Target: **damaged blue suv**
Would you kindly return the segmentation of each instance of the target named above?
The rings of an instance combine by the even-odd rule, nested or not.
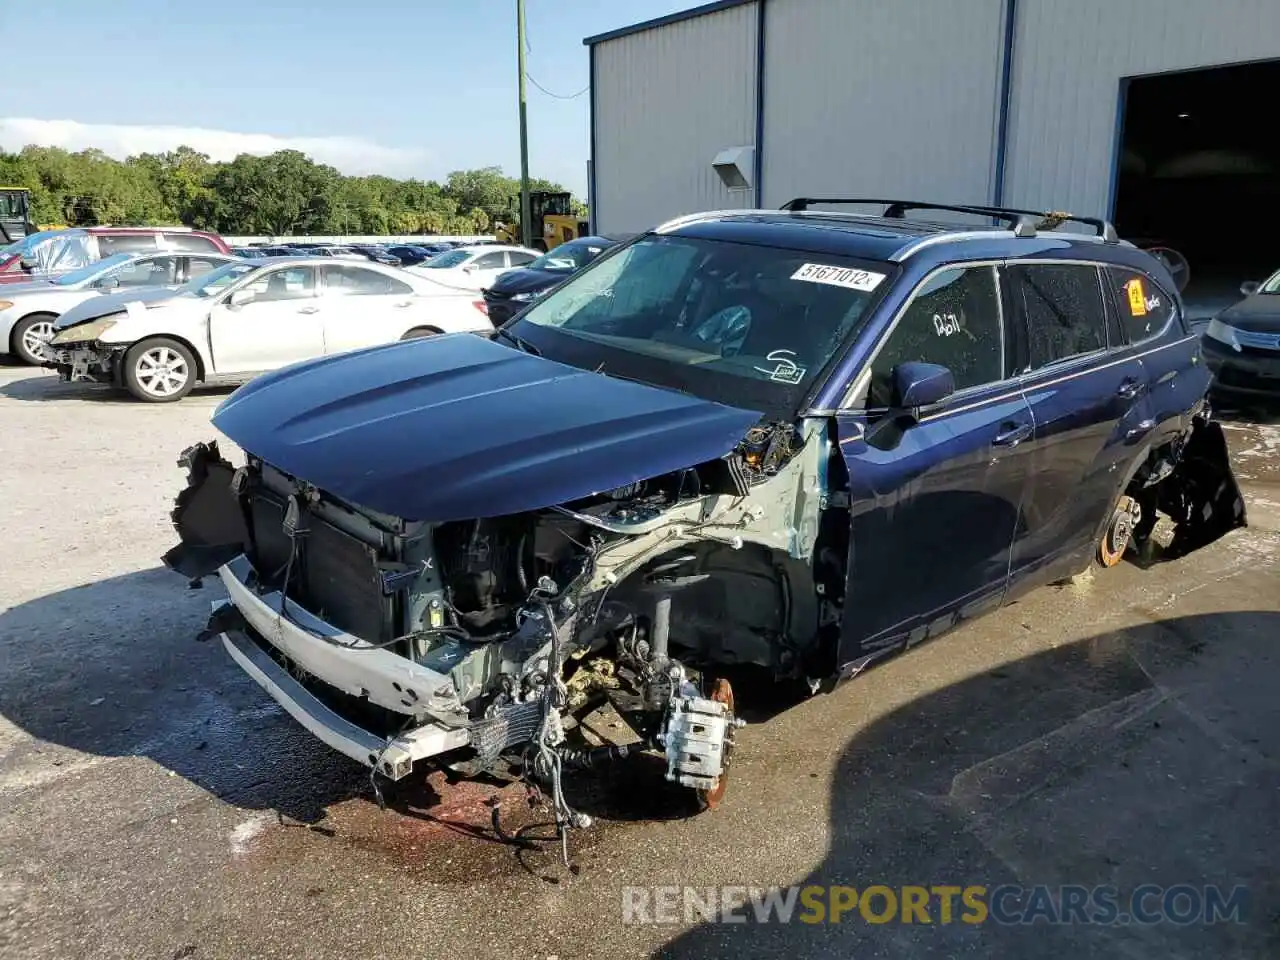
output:
[[[1169,556],[1209,543],[1246,519],[1221,432],[1204,403],[1210,376],[1165,267],[1096,220],[1010,209],[882,201],[797,199],[781,210],[710,213],[678,218],[613,249],[489,336],[449,335],[328,357],[263,375],[225,399],[212,423],[246,453],[238,466],[207,442],[183,454],[190,478],[173,514],[182,541],[165,560],[188,578],[217,573],[227,591],[208,627],[237,663],[323,742],[394,780],[425,759],[471,773],[504,766],[548,786],[560,826],[583,822],[560,791],[562,771],[643,750],[665,755],[666,775],[714,806],[723,793],[735,719],[730,675],[748,665],[819,689],[1043,584],[1146,547],[1161,512],[1176,525]],[[636,736],[624,744],[591,741],[582,718],[605,703],[625,719]],[[879,204],[876,216],[810,209],[816,205]],[[971,228],[933,222],[939,213],[981,221]],[[1061,231],[1069,220],[1093,233]]]

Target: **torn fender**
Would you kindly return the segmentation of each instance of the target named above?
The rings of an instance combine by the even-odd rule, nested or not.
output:
[[[1174,536],[1166,555],[1171,558],[1181,556],[1215,541],[1230,531],[1247,525],[1244,500],[1232,469],[1224,431],[1219,423],[1197,417],[1174,471],[1159,485],[1160,507],[1176,524]]]
[[[207,576],[244,551],[249,541],[249,533],[243,509],[232,489],[235,468],[221,456],[216,441],[198,444],[183,451],[178,463],[188,469],[188,485],[177,497],[171,516],[181,542],[161,557],[167,567],[191,579]]]

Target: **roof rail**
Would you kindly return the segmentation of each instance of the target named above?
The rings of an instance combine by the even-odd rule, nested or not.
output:
[[[918,201],[859,198],[819,198],[799,197],[791,200],[780,208],[785,211],[798,212],[807,210],[811,204],[879,205],[885,208],[882,214],[884,218],[901,219],[908,210],[939,210],[973,214],[1005,221],[1018,237],[1034,237],[1038,230],[1052,230],[1066,222],[1076,222],[1093,227],[1104,242],[1119,243],[1118,233],[1111,223],[1100,218],[1082,217],[1059,211],[1041,211],[973,204],[946,204]]]

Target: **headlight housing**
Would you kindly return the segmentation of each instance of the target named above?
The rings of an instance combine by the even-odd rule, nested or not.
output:
[[[0,300],[0,310],[6,310],[10,308],[14,305],[13,301],[4,300]]]
[[[1205,329],[1205,335],[1224,344],[1229,346],[1237,352],[1241,351],[1241,346],[1238,339],[1236,329],[1218,318],[1213,318]]]
[[[550,287],[538,290],[522,292],[512,295],[511,300],[517,302],[527,303],[537,299],[549,292]]]
[[[69,327],[55,334],[50,342],[55,345],[69,343],[89,342],[100,339],[105,332],[116,325],[116,320],[105,318],[95,320]]]

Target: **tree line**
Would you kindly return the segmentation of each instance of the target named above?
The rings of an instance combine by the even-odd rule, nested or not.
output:
[[[505,176],[499,166],[454,172],[443,182],[373,176],[346,176],[298,151],[286,150],[263,156],[243,154],[228,162],[213,162],[207,155],[185,146],[160,154],[145,153],[119,161],[98,150],[72,152],[52,147],[28,146],[16,153],[0,152],[0,185],[31,189],[33,220],[38,224],[74,226],[180,224],[230,235],[482,234],[491,232],[496,222],[514,223],[519,221],[519,179]],[[547,180],[532,179],[530,189],[561,192],[564,188]]]

